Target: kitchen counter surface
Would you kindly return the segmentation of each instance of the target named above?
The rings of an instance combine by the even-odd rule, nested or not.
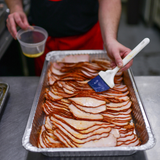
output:
[[[143,77],[137,76],[135,79],[147,115],[156,140],[156,145],[152,149],[145,151],[136,152],[136,153],[130,156],[106,157],[75,157],[73,158],[47,157],[39,153],[35,153],[29,152],[22,147],[22,138],[27,122],[30,111],[39,81],[39,77],[0,77],[0,81],[3,82],[8,83],[10,87],[8,97],[5,104],[4,109],[1,116],[0,123],[0,160],[49,160],[54,159],[52,160],[67,159],[78,159],[76,160],[85,159],[90,160],[94,159],[107,160],[150,160],[154,159],[155,160],[160,160],[160,133],[159,135],[160,130],[159,119],[160,111],[160,107],[159,103],[160,99],[160,76],[141,76]]]

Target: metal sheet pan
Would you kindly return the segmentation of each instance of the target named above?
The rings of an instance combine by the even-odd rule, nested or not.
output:
[[[9,84],[2,82],[0,82],[0,116],[2,114],[3,108],[8,94],[9,88]]]
[[[39,152],[44,154],[48,156],[111,156],[126,155],[130,155],[136,152],[136,151],[140,151],[149,149],[153,147],[155,143],[155,139],[150,126],[146,113],[135,82],[131,69],[124,72],[124,82],[128,87],[130,92],[130,96],[133,103],[132,119],[135,125],[135,131],[141,141],[141,145],[134,147],[115,147],[95,148],[97,147],[91,148],[37,148],[37,138],[40,130],[40,126],[44,123],[44,119],[45,115],[42,109],[42,105],[44,96],[44,91],[47,86],[47,82],[46,75],[50,63],[55,61],[60,60],[67,55],[85,54],[89,54],[91,60],[97,58],[107,58],[106,51],[100,50],[79,50],[77,51],[55,51],[49,52],[46,56],[46,60],[45,60],[42,72],[39,83],[33,103],[26,128],[23,136],[22,143],[25,148],[30,151],[35,152]]]

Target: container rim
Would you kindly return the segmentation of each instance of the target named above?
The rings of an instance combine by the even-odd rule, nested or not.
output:
[[[33,26],[32,25],[33,29],[29,29],[25,30],[21,29],[17,32],[17,37],[16,35],[17,39],[21,45],[29,47],[33,47],[41,45],[45,43],[48,37],[48,33],[47,32],[44,28],[37,26]],[[30,31],[34,31],[32,30],[37,31],[41,33],[45,36],[45,39],[43,41],[36,43],[26,43],[22,41],[21,42],[21,38],[20,40],[22,34],[27,32]]]

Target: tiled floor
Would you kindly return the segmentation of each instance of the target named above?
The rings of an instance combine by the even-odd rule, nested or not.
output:
[[[139,75],[137,76],[146,75],[160,75],[160,28],[153,26],[155,27],[147,27],[144,22],[140,19],[139,23],[136,25],[131,25],[127,24],[127,17],[126,12],[124,7],[122,14],[120,22],[119,30],[118,35],[118,40],[124,45],[132,49],[142,40],[146,37],[150,38],[150,43],[134,58],[134,62],[132,66],[132,68],[134,75]]]

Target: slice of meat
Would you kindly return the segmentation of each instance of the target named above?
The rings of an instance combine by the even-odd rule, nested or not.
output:
[[[69,117],[72,117],[72,115],[69,110],[69,109],[61,107],[47,103],[44,103],[43,106],[44,112],[48,115],[50,115],[54,113],[56,114],[57,113],[61,114],[59,115],[63,114]]]
[[[101,69],[102,71],[102,67],[95,63],[85,62],[84,62],[82,66],[85,67],[89,68],[93,70],[95,70],[99,72]]]
[[[117,103],[119,103],[124,102],[129,100],[131,99],[127,96],[123,96],[125,97],[113,97],[107,98],[110,102]],[[104,97],[105,97],[105,96],[104,95]]]
[[[124,72],[120,71],[118,72],[117,72],[115,76],[122,76],[124,74],[122,73]]]
[[[80,97],[78,98],[82,97],[82,98],[86,97],[87,98],[88,97],[103,101],[106,101],[104,102],[109,103],[109,101],[105,98],[97,93],[92,89],[91,90],[87,90],[83,89],[83,87],[80,88],[82,89],[78,91],[76,96],[74,97],[76,98]],[[87,107],[92,107],[93,106],[89,106]],[[75,101],[74,103],[76,104]],[[84,106],[86,107],[88,106]]]
[[[58,81],[57,84],[62,88],[67,88],[65,89],[75,92],[73,91],[77,91],[70,85],[68,84],[71,84],[66,82],[60,81]]]
[[[124,126],[128,125],[128,122],[122,122],[124,123],[120,122],[114,122],[112,123],[118,126]]]
[[[38,141],[38,147],[41,148],[46,148],[45,143],[44,145],[42,138],[43,140],[42,135],[42,134],[45,130],[44,124],[43,126],[42,124],[41,128]]]
[[[81,68],[86,71],[92,74],[92,73],[96,73],[97,74],[98,73],[97,70],[92,69],[82,65]]]
[[[93,132],[91,133],[96,133],[96,131],[98,135],[99,134],[103,131],[101,130],[104,130],[104,132],[110,132],[111,131],[111,127],[107,125],[96,125],[94,126],[93,126],[87,129],[79,131],[79,132],[85,134],[89,133]]]
[[[44,125],[46,130],[52,131],[52,127],[53,127],[50,121],[49,116],[47,116],[45,122],[45,124]]]
[[[61,141],[60,141],[56,138],[55,137],[53,134],[54,133],[50,133],[53,135],[51,136],[47,135],[46,132],[43,132],[43,141],[46,147],[49,148],[64,148],[63,142],[62,144]]]
[[[109,119],[115,120],[118,119],[123,119],[121,120],[126,119],[130,118],[129,119],[132,117],[130,116],[132,115],[129,115],[125,114],[127,115],[119,114],[107,114],[105,113],[101,115],[103,115],[103,116]]]
[[[56,95],[59,96],[64,97],[62,98],[67,98],[75,96],[77,93],[73,92],[73,93],[72,95],[70,91],[70,93],[66,93],[65,90],[56,85],[53,86],[49,88],[51,88],[51,92]],[[66,91],[67,91],[67,90],[66,89]],[[68,90],[68,92],[69,92],[69,91]]]
[[[61,69],[65,67],[66,68],[67,67],[71,68],[77,64],[75,63],[70,63],[60,62],[56,61],[58,62],[53,62],[53,65],[50,66],[53,67],[61,71]]]
[[[96,63],[101,66],[105,66],[104,69],[105,70],[110,69],[110,63],[112,63],[108,60],[102,59],[95,59],[91,61],[94,63]]]
[[[114,83],[116,84],[120,84],[122,82],[123,78],[124,77],[115,76],[114,79]]]
[[[80,110],[72,104],[69,106],[70,111],[74,116],[76,119],[91,120],[96,120],[94,121],[101,120],[103,119],[103,116],[100,114],[93,114],[84,112]]]
[[[56,95],[50,91],[51,90],[46,89],[47,96],[46,99],[47,97],[53,101],[56,101],[62,99],[64,97]]]
[[[62,134],[58,132],[61,132],[57,129],[58,130],[54,130],[53,133],[59,140],[61,142],[67,147],[69,148],[74,147],[75,147],[66,136],[66,139],[64,135],[63,137],[63,132]]]
[[[58,77],[54,76],[50,70],[49,70],[47,74],[49,85],[52,85],[57,81]]]
[[[84,81],[68,81],[68,83],[71,83],[69,84],[77,90],[80,91],[87,91],[85,90],[89,91],[93,91],[93,89],[87,84],[88,82],[88,80]],[[78,91],[77,93],[79,93]],[[82,83],[81,84],[81,82],[82,82]]]
[[[130,114],[132,110],[130,107],[129,109],[124,111],[119,112],[107,111],[102,113],[106,115],[106,116],[109,115],[107,116],[112,116],[113,115],[114,116],[119,115],[123,115],[123,116],[127,115],[131,115]]]
[[[136,146],[140,145],[140,142],[136,135],[135,134],[133,139],[129,139],[128,141],[128,139],[125,141],[118,141],[117,144],[119,146]]]
[[[64,75],[65,73],[66,72],[61,72],[61,71],[52,66],[50,69],[53,75],[60,76]]]
[[[58,144],[59,145],[62,147],[61,142],[57,140],[56,140],[53,138],[47,135],[46,134],[46,138],[48,142],[48,144],[53,145],[55,148]]]
[[[81,106],[76,104],[75,106],[79,109],[85,112],[90,113],[96,114],[106,111],[107,108],[106,105],[102,105],[95,108],[91,107],[93,108],[89,107],[87,107]]]
[[[120,133],[119,133],[118,129],[113,129],[113,127],[110,133],[114,135],[114,137],[119,138],[120,137]]]
[[[52,112],[48,106],[46,107],[43,103],[42,107],[45,114],[48,115]]]
[[[122,84],[119,84],[115,85],[112,89],[123,92],[126,92],[128,89],[126,85]]]
[[[67,125],[61,122],[56,120],[55,118],[54,121],[55,122],[53,122],[58,129],[62,132],[68,137],[69,137],[69,139],[76,143],[81,144],[94,140],[106,137],[110,134],[108,132],[106,133],[102,133],[97,135],[95,134],[90,133],[88,134],[82,134],[74,130]]]
[[[81,105],[82,106],[95,107],[103,105],[107,104],[106,103],[105,101],[94,99],[96,98],[86,97],[78,97],[74,98],[70,98],[68,99],[76,103],[77,104]]]
[[[53,102],[55,101],[50,101],[46,100],[45,103],[46,103],[54,108],[55,107],[64,108],[68,110],[69,109],[68,106],[70,105],[63,104],[63,105],[58,102],[60,101]]]
[[[77,81],[77,83],[83,84],[87,84],[90,80],[87,80],[83,81]]]
[[[92,131],[94,132],[88,132],[90,133],[83,134],[75,130],[71,127],[65,123],[64,123],[59,120],[55,118],[52,118],[53,125],[54,123],[62,132],[62,128],[63,128],[68,132],[75,137],[79,139],[85,139],[90,137],[93,136],[99,135],[110,132],[111,128],[109,126],[106,130],[106,128],[100,128],[96,130]]]
[[[105,94],[123,94],[123,92],[115,90],[111,88],[109,90],[105,91]],[[102,93],[103,93],[103,92],[102,91]]]
[[[57,103],[64,105],[68,107],[71,103],[68,99],[62,99],[59,101],[57,101]]]
[[[112,103],[106,104],[108,108],[109,107],[111,108],[115,107],[119,107],[127,105],[129,102],[130,101],[124,101],[126,102],[116,103]]]
[[[133,133],[132,129],[131,132],[129,129],[128,133],[126,130],[126,133],[120,133],[120,137],[124,137],[129,136],[133,134]]]
[[[119,107],[111,107],[113,108],[109,107],[108,106],[107,110],[120,111],[126,110],[130,108],[132,104],[132,102],[130,100],[128,104],[127,102],[127,105]]]
[[[96,76],[97,74],[96,75],[95,74],[93,75],[82,69],[81,72],[86,78],[93,78],[94,77],[94,75]]]
[[[64,92],[68,94],[73,95],[74,93],[74,91],[69,90],[65,88],[63,88]]]
[[[103,127],[114,127],[114,125],[104,122],[96,121],[92,121],[78,120],[67,118],[61,116],[56,114],[54,114],[55,117],[61,121],[66,123],[75,129],[79,131],[83,131],[88,129],[94,126]],[[52,121],[52,117],[51,115],[51,119]],[[91,129],[92,131],[95,129]]]
[[[107,98],[121,97],[123,97],[129,94],[129,91],[127,91],[121,94],[109,93],[105,92],[107,93],[103,93],[103,96]]]
[[[72,63],[85,62],[89,62],[89,55],[83,54],[79,55],[71,55],[65,56],[62,60],[62,62]]]
[[[136,146],[140,145],[140,142],[138,138],[136,137],[134,137],[136,138],[131,141],[129,141],[125,142],[125,145],[128,146]]]
[[[134,134],[124,137],[122,137],[118,138],[118,142],[119,141],[125,142],[131,140],[135,138],[135,135]]]
[[[109,136],[107,137],[96,140],[90,141],[83,144],[76,144],[76,143],[74,144],[78,147],[85,147],[83,148],[88,147],[115,147],[117,142],[117,139],[112,135],[114,134],[109,134]]]

